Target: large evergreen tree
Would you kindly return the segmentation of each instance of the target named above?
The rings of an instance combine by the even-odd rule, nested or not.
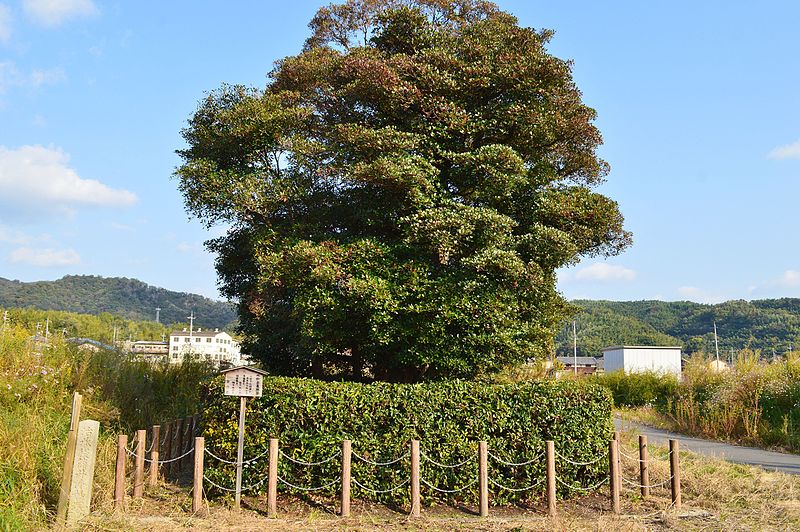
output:
[[[226,236],[210,241],[224,293],[239,301],[241,329],[252,352],[272,371],[288,374],[408,381],[446,376],[473,376],[553,351],[553,334],[569,308],[555,288],[555,269],[586,256],[616,254],[631,242],[616,203],[590,190],[604,179],[609,167],[595,154],[602,137],[594,126],[595,111],[582,103],[568,64],[544,50],[551,33],[520,27],[514,17],[481,0],[353,0],[321,9],[310,23],[312,33],[301,53],[277,63],[264,90],[225,85],[205,99],[183,133],[189,147],[179,152],[185,163],[176,171],[188,210],[208,224],[223,222],[233,226]]]

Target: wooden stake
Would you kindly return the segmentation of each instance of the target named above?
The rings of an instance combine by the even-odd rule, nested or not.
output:
[[[612,507],[612,511],[616,514],[620,514],[620,493],[619,456],[619,442],[616,440],[611,440],[609,444],[609,475]]]
[[[410,482],[411,504],[411,517],[420,517],[420,453],[419,440],[411,440],[411,469]]]
[[[243,465],[243,446],[245,422],[246,406],[247,397],[241,396],[240,401],[239,426],[239,433],[237,451],[236,478],[235,483],[235,492],[234,509],[240,509],[241,495],[242,469]]]
[[[146,443],[146,430],[137,430],[136,437],[135,466],[134,475],[133,498],[141,498],[143,494],[144,478],[144,466]]]
[[[479,511],[481,517],[488,517],[488,446],[486,441],[480,441],[478,446],[479,452]]]
[[[342,464],[341,479],[342,483],[341,488],[341,517],[349,517],[350,513],[350,500],[351,478],[351,461],[352,457],[351,444],[351,440],[344,440],[342,444]]]
[[[669,439],[670,457],[671,483],[672,502],[675,510],[681,510],[681,497],[680,474],[679,440]]]
[[[158,463],[160,458],[160,425],[154,425],[152,428],[152,440],[150,456],[149,481],[149,486],[154,486],[158,483],[159,469]]]
[[[546,443],[546,490],[548,510],[548,515],[555,516],[557,512],[556,509],[556,480],[555,459],[554,442],[549,439]]]
[[[164,438],[163,456],[164,460],[168,460],[171,458],[173,433],[172,426],[172,422],[165,423]],[[161,466],[161,474],[166,477],[167,473],[169,472],[170,464],[166,463]]]
[[[57,521],[64,522],[66,518],[68,504],[71,488],[72,477],[77,439],[78,425],[80,421],[80,414],[82,403],[82,395],[76,391],[73,396],[70,425],[70,429],[68,433],[67,444],[62,475],[61,489],[57,509]]]
[[[127,449],[128,439],[127,435],[121,434],[118,439],[115,474],[115,486],[114,490],[115,510],[120,511],[124,511],[126,468]]]
[[[194,436],[193,417],[187,417],[184,421],[185,432],[184,437],[184,447],[182,450],[181,455],[186,453],[193,447],[191,447]],[[191,456],[187,454],[181,461],[181,469],[183,469],[187,463],[188,465]]]
[[[173,442],[172,457],[173,460],[182,454],[183,444],[183,419],[179,419],[175,421],[174,427],[175,441]],[[177,474],[180,470],[180,460],[176,460],[170,463],[170,472],[173,474]]]
[[[195,515],[201,513],[203,509],[202,500],[203,502],[203,487],[204,465],[204,437],[196,437],[194,440],[194,450],[195,448],[194,459],[193,486],[192,511]]]
[[[647,439],[647,435],[639,435],[639,456],[640,474],[641,494],[642,498],[646,498],[650,495],[649,478],[649,466],[648,462],[649,458]]]
[[[269,453],[268,458],[269,462],[268,469],[268,516],[271,518],[277,518],[277,493],[278,461],[279,455],[277,438],[271,438],[269,441]]]

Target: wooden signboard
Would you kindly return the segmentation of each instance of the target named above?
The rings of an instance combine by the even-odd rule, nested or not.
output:
[[[263,378],[264,372],[251,368],[241,367],[232,368],[223,372],[225,376],[225,389],[224,394],[229,396],[248,397],[262,397]]]
[[[240,366],[220,371],[225,377],[224,394],[228,396],[236,396],[240,398],[239,428],[239,435],[237,453],[237,463],[234,506],[238,509],[240,505],[242,470],[243,462],[243,447],[245,423],[246,402],[247,398],[262,397],[263,376],[267,374],[265,371],[249,367]]]

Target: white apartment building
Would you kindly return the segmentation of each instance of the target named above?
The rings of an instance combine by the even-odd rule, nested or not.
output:
[[[200,360],[208,361],[218,366],[224,362],[236,366],[241,364],[240,346],[230,335],[217,329],[208,332],[200,328],[196,330],[185,330],[172,332],[169,339],[169,363],[179,363],[187,356]]]

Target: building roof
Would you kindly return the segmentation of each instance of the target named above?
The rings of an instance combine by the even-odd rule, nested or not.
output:
[[[224,331],[213,331],[203,330],[199,331],[195,330],[191,332],[191,336],[196,337],[214,337],[224,333],[225,334],[229,334]],[[189,336],[189,331],[174,331],[170,333],[170,336]]]
[[[105,350],[116,350],[115,347],[101,342],[90,338],[82,338],[78,337],[76,338],[71,338],[67,339],[67,342],[77,345],[82,345],[89,344]]]
[[[679,350],[682,348],[679,346],[651,346],[629,345],[616,345],[603,348],[601,351],[604,352],[612,350],[625,349],[643,349],[654,350],[652,349],[661,350],[673,350],[677,349]]]
[[[154,345],[169,346],[168,342],[139,340],[141,341],[136,341],[131,345]]]
[[[242,369],[254,372],[263,375],[270,375],[266,371],[250,366],[237,366],[222,370],[218,373],[223,374],[237,370],[241,370]]]
[[[597,366],[597,359],[594,357],[578,356],[580,357],[564,356],[559,356],[561,357],[556,357],[557,361],[567,366],[572,366],[576,364],[576,362],[578,366]]]

